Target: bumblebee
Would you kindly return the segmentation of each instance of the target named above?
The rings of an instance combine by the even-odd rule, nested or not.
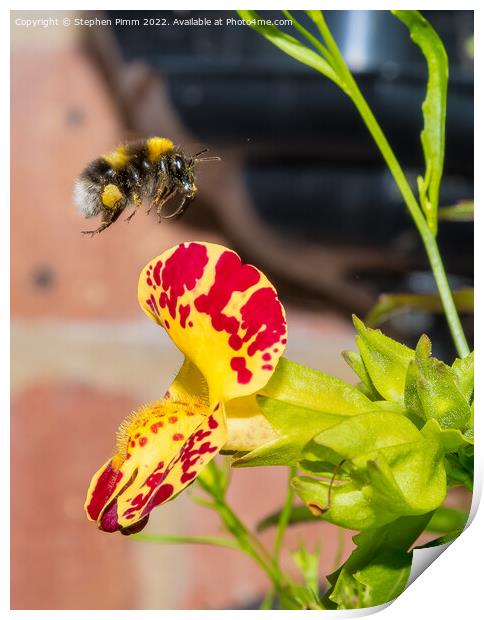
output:
[[[89,218],[102,214],[102,223],[96,230],[82,232],[91,235],[100,233],[116,221],[127,207],[132,206],[134,210],[125,221],[130,221],[146,198],[150,203],[147,214],[155,207],[159,220],[180,217],[197,194],[195,182],[195,166],[198,162],[219,160],[218,156],[200,158],[207,148],[192,156],[188,156],[169,139],[160,137],[152,137],[125,143],[112,152],[104,155],[88,164],[76,181],[74,189],[74,200],[82,215]],[[163,206],[176,195],[181,195],[181,200],[175,211],[168,215],[162,215]]]

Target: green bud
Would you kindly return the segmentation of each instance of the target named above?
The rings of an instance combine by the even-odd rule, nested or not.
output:
[[[358,334],[356,341],[366,371],[373,385],[383,399],[400,402],[404,400],[405,381],[408,367],[410,362],[414,357],[414,352],[404,345],[384,335],[378,330],[367,328],[361,320],[354,316],[353,321]]]

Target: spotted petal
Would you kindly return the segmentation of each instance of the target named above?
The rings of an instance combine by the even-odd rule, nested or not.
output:
[[[221,405],[216,405],[212,411],[199,399],[193,398],[182,401],[169,397],[141,408],[129,417],[120,427],[118,434],[118,452],[94,476],[88,491],[85,507],[89,519],[97,521],[99,528],[107,532],[122,531],[127,534],[139,531],[146,524],[150,511],[156,506],[169,500],[194,480],[200,471],[220,450],[226,440],[227,432]]]
[[[150,261],[141,273],[138,289],[138,298],[142,309],[151,319],[165,328],[177,346],[198,368],[207,380],[211,404],[254,393],[265,385],[270,378],[286,343],[286,323],[284,309],[273,286],[261,271],[250,265],[244,264],[236,253],[222,246],[208,243],[194,242],[177,245]]]
[[[235,452],[248,452],[275,439],[278,435],[263,414],[256,400],[256,395],[248,395],[228,401],[225,406],[225,412],[227,420],[227,440],[223,447],[224,453]],[[206,382],[200,372],[193,363],[185,359],[181,369],[167,392],[168,396],[182,400],[192,398],[195,393],[201,401],[208,406],[208,391]]]

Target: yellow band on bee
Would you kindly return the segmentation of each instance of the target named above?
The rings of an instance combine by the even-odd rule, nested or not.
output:
[[[172,151],[174,148],[173,142],[166,138],[156,137],[152,137],[147,140],[147,148],[149,161],[152,162],[158,161],[161,157],[167,153]]]
[[[102,203],[106,208],[111,209],[115,208],[118,203],[123,199],[123,195],[119,188],[114,184],[107,184],[104,188],[102,193],[101,198]]]
[[[124,168],[129,161],[130,158],[124,146],[122,146],[109,153],[102,156],[103,159],[113,168],[117,170]]]

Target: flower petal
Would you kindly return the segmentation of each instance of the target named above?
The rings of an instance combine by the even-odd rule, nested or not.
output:
[[[250,395],[231,400],[224,406],[227,419],[227,440],[223,447],[223,452],[247,452],[276,439],[278,435],[263,414],[256,400],[256,395]],[[197,394],[201,401],[208,406],[208,400],[206,396],[208,392],[207,384],[201,373],[193,363],[185,358],[184,364],[167,392],[168,396],[181,400],[193,397],[189,395]]]
[[[227,423],[227,440],[223,448],[223,452],[249,452],[276,439],[280,436],[273,428],[262,412],[256,401],[256,395],[250,395],[248,396],[239,398],[232,400],[226,405]]]
[[[198,398],[178,402],[170,397],[155,402],[139,409],[122,424],[118,432],[118,453],[96,473],[90,485],[85,507],[89,518],[97,521],[100,529],[110,532],[121,530],[125,533],[138,532],[147,521],[147,516],[154,507],[169,500],[194,480],[198,473],[220,450],[226,439],[226,425],[222,407],[217,404],[211,412]]]
[[[267,383],[285,347],[287,333],[284,309],[273,286],[261,271],[250,265],[243,264],[236,253],[222,246],[208,243],[193,242],[175,246],[149,262],[141,273],[138,289],[138,298],[143,311],[154,321],[165,328],[177,346],[198,368],[208,382],[211,402],[224,401],[256,392]]]
[[[209,407],[208,392],[208,386],[206,380],[196,366],[189,360],[185,358],[183,365],[165,394],[165,398],[171,398],[179,401],[192,400],[195,394],[198,402],[205,406]]]
[[[108,500],[112,495],[114,491],[117,487],[123,475],[121,471],[113,466],[112,458],[96,472],[92,479],[88,490],[85,508],[89,520],[96,521],[104,508]]]

